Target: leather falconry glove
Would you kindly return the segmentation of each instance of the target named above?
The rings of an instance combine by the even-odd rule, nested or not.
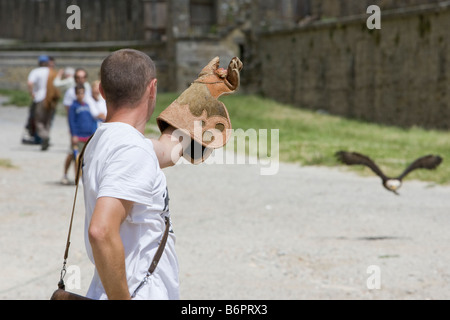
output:
[[[231,135],[231,121],[227,110],[225,106],[218,98],[223,95],[234,93],[238,88],[240,84],[240,75],[243,65],[239,58],[233,58],[229,64],[227,69],[219,68],[220,58],[216,57],[203,69],[196,80],[169,106],[157,117],[157,123],[161,133],[170,125],[177,129],[182,130],[185,135],[190,136],[191,140],[182,142],[183,148],[183,157],[195,165],[204,162],[211,154],[213,150],[224,146],[228,141]]]

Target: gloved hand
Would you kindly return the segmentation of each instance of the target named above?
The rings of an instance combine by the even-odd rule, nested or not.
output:
[[[237,90],[240,84],[240,75],[243,65],[239,58],[236,57],[232,59],[227,69],[219,68],[220,58],[216,57],[201,71],[197,79],[168,107],[157,117],[157,123],[161,133],[169,126],[182,130],[184,134],[190,136],[191,140],[183,143],[183,156],[193,164],[197,164],[206,160],[214,149],[223,147],[227,142],[231,135],[231,123],[228,112],[225,106],[218,98],[225,94],[232,94]]]

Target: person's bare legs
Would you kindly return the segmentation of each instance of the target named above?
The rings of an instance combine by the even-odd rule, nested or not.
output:
[[[65,160],[64,167],[64,175],[61,181],[62,184],[69,184],[68,176],[67,176],[71,163],[73,159],[73,157],[72,153],[68,153]],[[75,171],[76,173],[76,169],[75,167]]]

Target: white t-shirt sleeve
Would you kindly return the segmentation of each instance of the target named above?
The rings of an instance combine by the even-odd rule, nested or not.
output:
[[[130,201],[148,206],[152,206],[152,199],[154,195],[154,188],[158,163],[155,160],[145,149],[137,146],[124,146],[112,154],[105,164],[99,178],[99,190],[97,198],[104,197],[111,197]]]

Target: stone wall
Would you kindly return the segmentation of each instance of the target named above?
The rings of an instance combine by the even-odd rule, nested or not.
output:
[[[163,38],[167,32],[166,27],[174,28],[171,32],[183,37],[188,35],[203,36],[207,33],[220,33],[236,26],[246,24],[252,15],[258,17],[253,22],[252,28],[268,30],[296,25],[307,17],[314,17],[318,19],[327,19],[354,15],[363,12],[371,4],[379,5],[383,10],[443,2],[442,0],[250,0],[126,0],[120,1],[106,0],[0,0],[0,38],[11,38],[29,42],[95,41],[153,40]],[[81,30],[68,30],[65,23],[71,14],[66,12],[69,5],[77,5],[81,11]],[[166,23],[168,18],[172,20],[170,26]],[[202,20],[207,25],[198,25]],[[168,12],[168,7],[172,7],[172,12]]]
[[[144,39],[145,29],[143,22],[144,12],[143,1],[139,0],[116,1],[112,0],[76,0],[42,0],[38,1],[32,0],[0,0],[0,38],[11,38],[29,42],[97,41],[138,40]],[[71,14],[67,12],[67,8],[71,5],[79,5],[81,12],[81,29],[68,30],[66,23]]]
[[[388,10],[400,8],[405,8],[424,5],[436,4],[444,1],[440,0],[319,0],[321,1],[313,0],[309,0],[311,3],[311,14],[321,17],[323,19],[339,17],[343,17],[357,15],[366,11],[367,7],[371,5],[378,5],[383,10]]]
[[[181,91],[187,88],[209,62],[218,55],[220,59],[220,67],[226,68],[233,57],[237,56],[241,58],[241,46],[245,41],[245,35],[237,29],[235,31],[228,34],[228,36],[221,39],[217,38],[205,38],[193,39],[189,38],[179,39],[176,42],[176,57],[177,67],[176,74],[177,90]]]
[[[382,11],[382,30],[369,30],[366,26],[367,15],[334,22],[319,22],[289,31],[266,33],[259,38],[258,50],[260,63],[260,92],[271,98],[297,106],[330,113],[374,122],[407,127],[415,125],[444,129],[450,128],[450,96],[448,92],[450,85],[450,5],[391,12]]]
[[[8,50],[0,51],[0,88],[5,89],[17,89],[26,90],[27,77],[30,71],[38,66],[38,55],[45,54],[54,57],[57,69],[68,67],[79,68],[84,68],[88,73],[88,81],[90,82],[99,79],[100,66],[105,57],[113,50],[117,48],[100,47],[95,50],[82,50],[74,48],[70,50],[58,50],[58,48],[53,47],[48,50],[40,49],[18,50]],[[136,48],[148,54],[154,61],[157,67],[158,87],[160,92],[166,91],[169,86],[170,81],[167,71],[169,62],[165,59],[166,49],[164,45],[149,46],[137,47]],[[134,47],[131,45],[127,45],[123,47]]]

